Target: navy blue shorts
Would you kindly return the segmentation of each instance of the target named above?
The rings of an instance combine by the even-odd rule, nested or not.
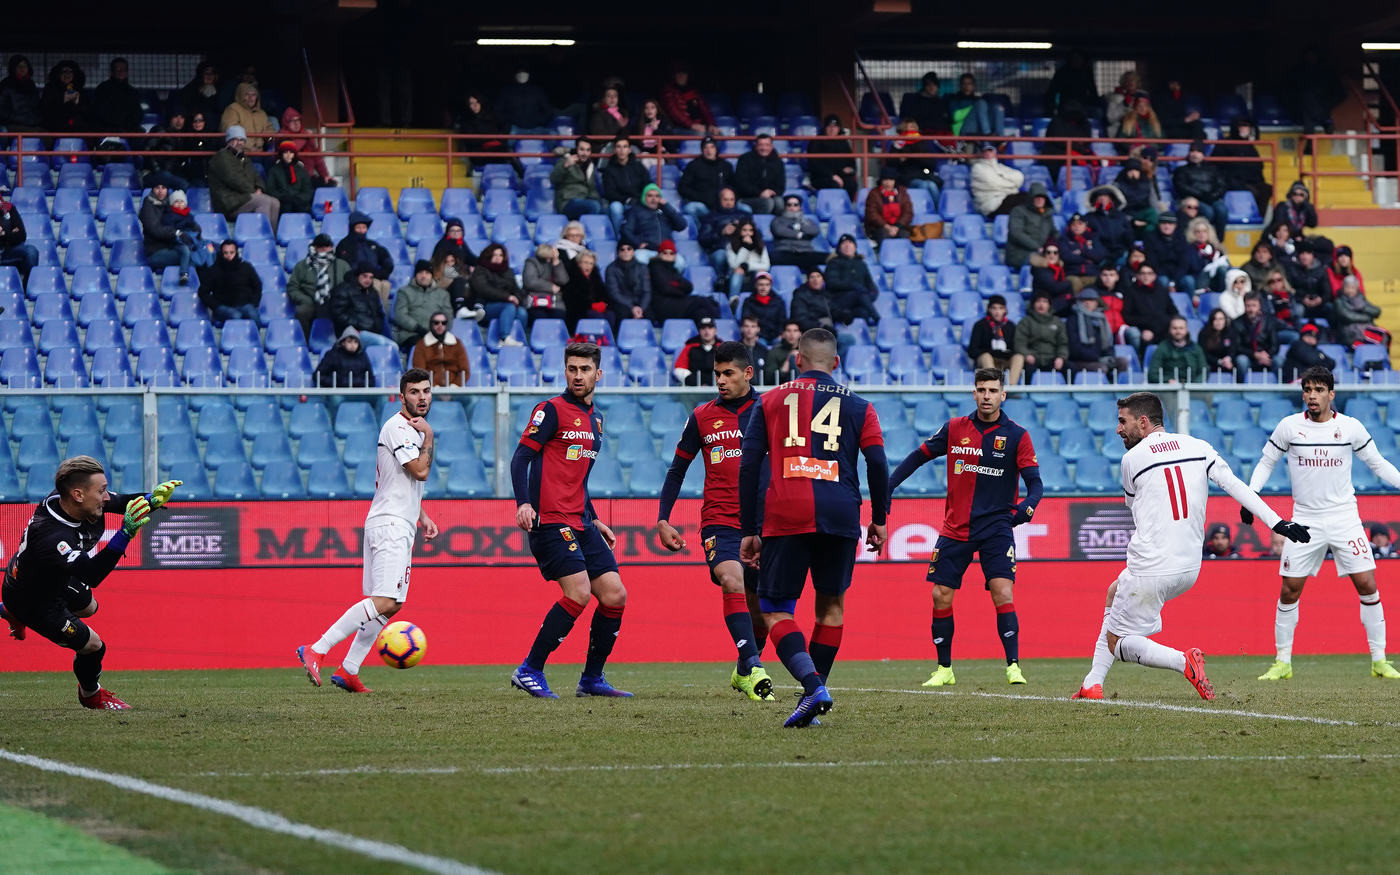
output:
[[[940,536],[929,564],[926,581],[953,589],[960,589],[964,574],[972,562],[974,553],[978,553],[985,580],[1004,578],[1014,582],[1016,566],[1014,550],[1014,536],[1008,531],[975,541],[961,541]]]
[[[718,564],[727,561],[740,562],[740,550],[743,536],[740,530],[734,527],[712,525],[702,528],[701,533],[706,561],[712,575],[712,581],[718,583],[715,573]],[[756,590],[758,585],[758,570],[743,565],[745,589]]]
[[[763,538],[758,591],[760,597],[773,602],[794,601],[802,594],[809,571],[815,591],[830,595],[841,595],[850,587],[859,540],[819,533],[805,533],[793,535]]]
[[[583,528],[554,525],[546,525],[532,530],[528,536],[530,549],[545,580],[555,581],[585,571],[591,581],[606,573],[619,571],[616,559],[597,528],[591,525]]]

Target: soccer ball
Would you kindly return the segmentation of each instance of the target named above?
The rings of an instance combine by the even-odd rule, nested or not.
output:
[[[418,626],[406,621],[398,621],[390,624],[383,629],[375,643],[375,650],[387,666],[398,669],[406,669],[417,665],[422,659],[426,652],[427,643],[425,634]]]

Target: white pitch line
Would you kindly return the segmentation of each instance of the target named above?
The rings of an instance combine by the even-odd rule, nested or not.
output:
[[[373,859],[400,864],[444,875],[493,875],[489,871],[449,859],[424,854],[396,844],[368,839],[292,821],[271,811],[205,795],[153,783],[141,779],[29,755],[16,753],[0,748],[0,759],[41,770],[105,783],[124,790],[188,806],[241,821],[258,829],[308,840]]]

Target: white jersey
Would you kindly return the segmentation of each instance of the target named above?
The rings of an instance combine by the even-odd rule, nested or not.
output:
[[[402,520],[416,529],[420,514],[424,483],[408,473],[402,465],[419,457],[424,438],[423,434],[412,427],[401,410],[383,425],[379,434],[377,452],[376,489],[366,520],[367,526],[378,519],[382,521],[387,519]]]
[[[1303,411],[1282,418],[1262,449],[1260,463],[1254,468],[1249,487],[1256,490],[1264,485],[1279,459],[1286,457],[1296,517],[1314,519],[1340,511],[1355,515],[1357,510],[1352,474],[1353,455],[1360,458],[1380,477],[1391,486],[1400,488],[1400,472],[1381,456],[1365,426],[1357,419],[1337,413],[1324,422],[1314,422]]]
[[[1120,467],[1126,503],[1133,513],[1135,531],[1127,548],[1127,571],[1138,577],[1155,577],[1198,572],[1201,560],[1209,483],[1215,483],[1272,527],[1281,519],[1234,475],[1225,461],[1207,442],[1191,436],[1161,431],[1151,433],[1124,454]]]

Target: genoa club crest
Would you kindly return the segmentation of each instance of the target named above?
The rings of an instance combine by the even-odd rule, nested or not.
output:
[[[1005,436],[998,436],[994,438],[994,450],[1004,450],[1007,444],[1007,440]]]

